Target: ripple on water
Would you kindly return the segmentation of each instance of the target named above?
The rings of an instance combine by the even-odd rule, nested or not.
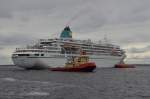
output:
[[[48,97],[52,99],[64,98],[67,99],[98,99],[98,95],[96,91],[92,88],[88,86],[69,84],[60,83],[41,81],[35,81],[21,80],[13,78],[12,78],[6,77],[8,78],[2,78],[3,82],[4,81],[8,83],[4,83],[8,85],[5,85],[10,87],[6,89],[1,93],[2,97],[4,94],[5,98],[7,96],[12,97],[10,96],[22,97],[26,96],[27,97]],[[90,96],[87,95],[90,94]]]
[[[8,77],[6,78],[2,78],[0,79],[4,81],[15,82],[16,80],[16,79],[9,77],[11,78]]]
[[[150,99],[150,67],[144,67],[132,69],[117,69],[113,68],[105,69],[97,69],[96,72],[88,74],[89,73],[72,73],[56,72],[52,72],[44,70],[38,71],[33,70],[29,71],[22,71],[15,69],[11,70],[13,69],[6,67],[7,71],[6,72],[5,67],[3,67],[0,73],[0,99],[53,99]]]
[[[23,93],[19,95],[28,96],[46,96],[50,94],[47,92],[42,92],[30,91],[32,92]]]

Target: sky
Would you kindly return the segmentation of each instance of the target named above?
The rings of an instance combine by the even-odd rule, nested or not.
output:
[[[35,42],[40,38],[51,38],[58,37],[65,26],[69,25],[73,33],[73,37],[76,39],[90,39],[95,41],[102,40],[106,35],[111,43],[121,46],[121,48],[125,50],[127,55],[126,62],[129,63],[150,63],[150,33],[150,0],[0,0],[0,64],[12,64],[11,57],[12,52],[14,51],[16,47],[21,47]]]

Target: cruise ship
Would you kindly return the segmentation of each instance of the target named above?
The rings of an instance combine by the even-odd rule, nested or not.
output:
[[[72,34],[72,32],[69,26],[66,26],[62,32],[61,33],[59,38],[47,39],[39,39],[35,44],[21,48],[16,48],[12,55],[12,59],[15,65],[26,69],[41,69],[53,67],[58,67],[63,65],[64,64],[65,64],[67,57],[76,57],[80,55],[81,50],[84,51],[91,61],[93,61],[96,63],[97,67],[112,67],[116,64],[122,63],[126,56],[125,53],[126,52],[119,47],[119,46],[106,42],[102,42],[102,41],[97,43],[93,42],[89,39],[87,40],[83,40],[73,39]]]

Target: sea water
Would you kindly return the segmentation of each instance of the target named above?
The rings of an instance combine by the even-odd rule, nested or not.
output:
[[[0,99],[54,99],[150,99],[150,67],[148,66],[142,66],[134,68],[123,69],[111,68],[97,68],[94,72],[90,73],[74,72],[58,72],[46,70],[25,70],[21,68],[19,68],[15,66],[0,66]]]

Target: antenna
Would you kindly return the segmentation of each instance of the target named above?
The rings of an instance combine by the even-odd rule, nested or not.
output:
[[[105,33],[104,36],[104,41],[105,43],[109,43],[110,41],[110,39],[108,39],[108,35],[107,34],[109,33]]]
[[[55,37],[57,37],[58,33],[54,33],[50,36],[53,37],[57,36]]]
[[[107,34],[104,34],[104,42],[107,43],[108,43]]]

